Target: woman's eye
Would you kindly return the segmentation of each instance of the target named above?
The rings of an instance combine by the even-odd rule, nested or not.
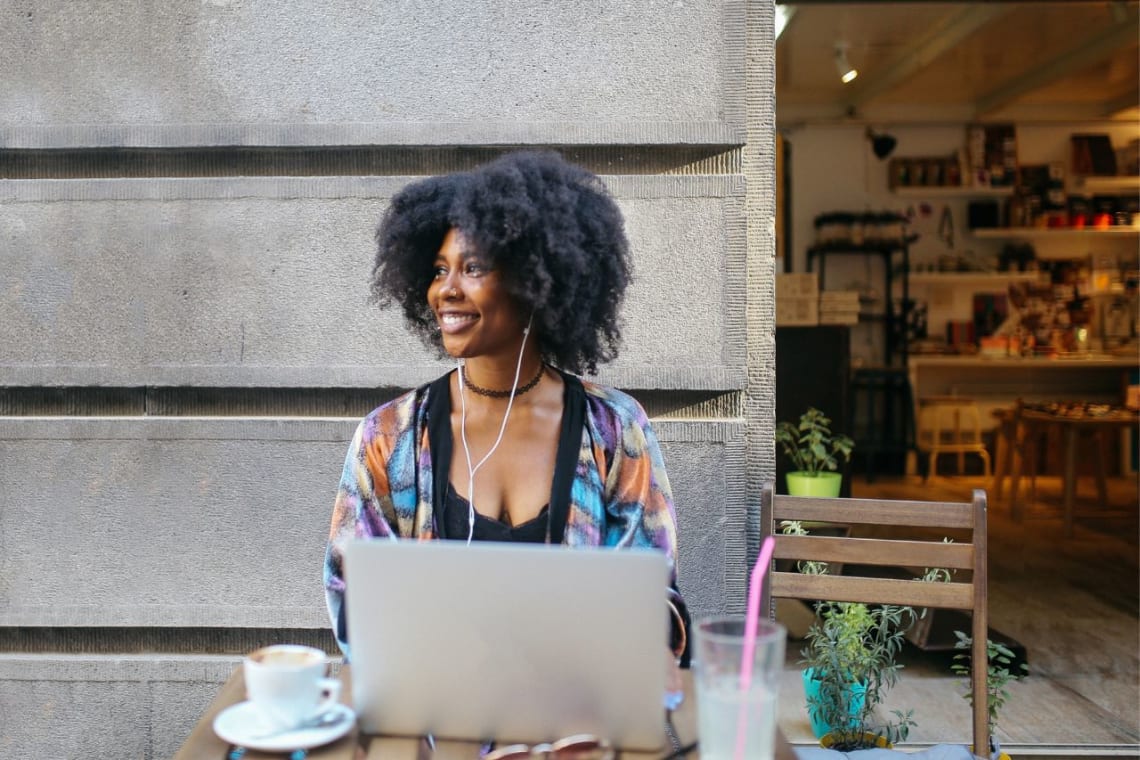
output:
[[[438,279],[446,276],[447,272],[446,268],[441,266],[436,266],[433,270],[433,278]]]
[[[488,270],[482,263],[476,262],[467,262],[465,265],[465,275],[476,277],[484,275]]]

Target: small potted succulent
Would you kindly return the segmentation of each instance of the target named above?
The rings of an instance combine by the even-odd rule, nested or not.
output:
[[[788,472],[786,477],[789,495],[836,497],[840,494],[842,474],[838,472],[839,457],[849,462],[854,443],[847,435],[831,433],[831,420],[822,411],[810,406],[800,417],[798,424],[786,421],[778,423],[774,438],[790,460],[794,469]]]

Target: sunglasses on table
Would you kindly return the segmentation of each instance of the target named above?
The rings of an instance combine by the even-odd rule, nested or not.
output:
[[[517,744],[495,749],[483,755],[483,760],[614,760],[615,754],[612,746],[606,741],[592,735],[583,734],[567,737],[548,744],[539,744],[535,745]]]

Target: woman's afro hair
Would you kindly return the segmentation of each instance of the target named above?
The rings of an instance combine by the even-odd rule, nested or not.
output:
[[[374,299],[382,305],[399,304],[409,327],[431,347],[444,351],[435,319],[426,299],[437,253],[448,230],[454,227],[473,250],[491,262],[523,318],[533,313],[533,332],[543,359],[572,373],[596,372],[598,364],[615,358],[620,340],[619,310],[632,273],[622,214],[598,177],[552,152],[512,152],[472,171],[427,178],[406,186],[393,199],[380,224],[371,287]]]

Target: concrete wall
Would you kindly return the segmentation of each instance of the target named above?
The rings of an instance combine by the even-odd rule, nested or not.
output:
[[[244,650],[285,638],[330,646],[319,574],[332,496],[354,420],[391,395],[437,376],[444,366],[404,331],[398,317],[366,303],[373,231],[389,197],[414,176],[462,168],[516,144],[555,147],[603,175],[626,216],[635,258],[635,281],[627,301],[624,351],[599,377],[636,394],[655,418],[680,512],[680,584],[696,615],[743,608],[748,561],[755,551],[759,484],[772,473],[773,74],[771,4],[736,1],[552,4],[545,3],[363,2],[342,9],[309,0],[182,0],[166,4],[13,0],[0,13],[0,293],[0,757],[163,757],[171,755]]]

